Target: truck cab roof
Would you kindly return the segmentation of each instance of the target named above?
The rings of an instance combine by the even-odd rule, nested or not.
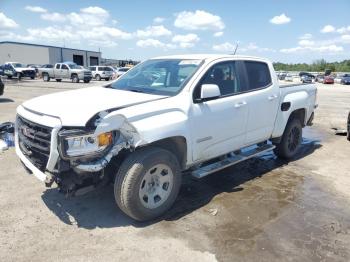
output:
[[[267,62],[268,60],[264,58],[251,56],[234,55],[230,54],[184,54],[182,55],[177,55],[161,56],[153,58],[151,59],[181,59],[206,60],[212,61],[220,59],[230,58],[239,60],[241,59],[245,59],[259,61],[263,61]]]

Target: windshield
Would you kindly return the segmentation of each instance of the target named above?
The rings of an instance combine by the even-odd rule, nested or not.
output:
[[[198,68],[202,61],[203,60],[192,60],[170,59],[161,59],[157,60],[148,60],[131,69],[122,76],[109,87],[115,89],[146,93],[172,96],[178,93]]]
[[[70,69],[83,69],[83,67],[76,64],[66,64],[68,65]]]
[[[23,64],[19,63],[12,63],[12,66],[15,68],[22,68],[27,67]]]

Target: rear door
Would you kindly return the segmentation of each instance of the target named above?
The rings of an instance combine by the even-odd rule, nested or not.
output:
[[[248,115],[245,145],[249,145],[269,139],[272,133],[279,105],[280,94],[278,86],[274,85],[272,80],[271,69],[267,63],[259,61],[244,61],[243,63],[246,75],[247,87],[249,88],[245,91],[250,95],[246,97],[248,105]]]
[[[53,70],[52,69],[53,74],[54,75],[50,77],[60,78],[61,74],[61,64],[56,64]],[[48,71],[50,71],[49,69]]]

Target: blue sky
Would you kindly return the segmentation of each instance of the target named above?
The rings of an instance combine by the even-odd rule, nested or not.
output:
[[[6,40],[54,45],[91,50],[101,50],[103,58],[130,59],[142,60],[159,55],[189,53],[232,53],[237,43],[239,44],[237,54],[260,56],[266,57],[274,61],[289,62],[309,62],[323,58],[329,61],[350,59],[350,0],[326,1],[277,1],[267,0],[259,1],[183,0],[169,1],[165,0],[143,1],[68,1],[64,0],[52,1],[40,1],[28,0],[24,1],[0,0],[0,41]]]

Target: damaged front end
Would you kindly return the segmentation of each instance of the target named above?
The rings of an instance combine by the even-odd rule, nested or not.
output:
[[[58,133],[58,144],[59,157],[56,164],[54,172],[50,172],[47,176],[45,183],[49,188],[54,181],[61,191],[67,195],[79,195],[89,191],[99,186],[110,182],[117,170],[118,166],[125,155],[135,149],[135,141],[138,137],[136,130],[126,121],[125,117],[118,115],[109,116],[108,112],[102,112],[93,117],[84,128],[62,128]]]

